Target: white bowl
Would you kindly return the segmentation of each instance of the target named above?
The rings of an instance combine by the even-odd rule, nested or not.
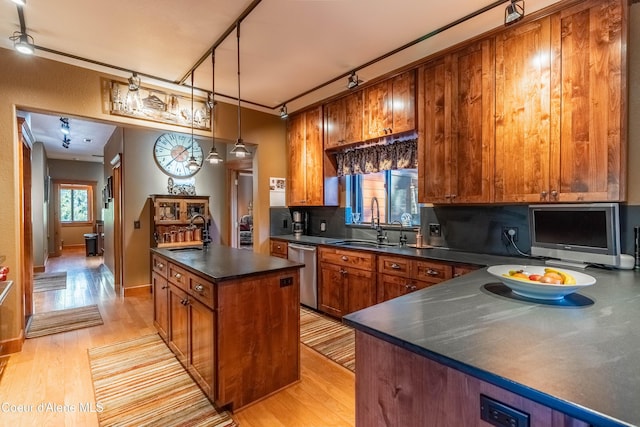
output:
[[[565,284],[547,284],[533,281],[529,281],[522,279],[506,277],[504,274],[508,275],[510,270],[522,270],[527,274],[535,274],[544,275],[546,266],[514,265],[498,265],[489,267],[487,271],[492,275],[496,277],[516,294],[530,298],[546,300],[559,300],[572,293],[596,283],[596,279],[588,274],[562,268],[551,267],[557,270],[571,274],[576,280],[576,284],[567,285]]]

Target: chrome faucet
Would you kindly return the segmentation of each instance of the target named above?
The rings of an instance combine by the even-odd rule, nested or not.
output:
[[[371,210],[372,214],[371,227],[377,230],[377,239],[378,243],[382,243],[388,238],[383,232],[382,228],[380,226],[380,219],[379,204],[378,199],[374,196],[371,200]],[[374,203],[375,205],[375,212],[374,209]]]
[[[404,229],[403,224],[402,222],[398,220],[394,220],[392,223],[392,224],[396,224],[396,223],[400,225],[400,232],[399,239],[399,243],[401,247],[406,245],[408,239],[406,233],[403,233]]]
[[[191,226],[195,226],[194,222],[197,218],[201,218],[203,221],[202,245],[206,248],[211,242],[209,230],[209,223],[207,219],[201,214],[199,213],[194,213],[190,219],[190,224]]]

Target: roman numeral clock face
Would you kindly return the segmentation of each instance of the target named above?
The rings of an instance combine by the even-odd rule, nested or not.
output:
[[[201,147],[198,142],[189,135],[173,133],[167,133],[160,136],[156,141],[154,147],[154,158],[159,168],[166,174],[172,177],[179,178],[186,178],[195,175],[201,168],[203,161],[203,152]],[[195,171],[191,171],[188,167],[189,159],[193,154],[199,167]]]

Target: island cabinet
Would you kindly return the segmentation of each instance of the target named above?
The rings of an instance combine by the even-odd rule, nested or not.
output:
[[[444,262],[397,256],[379,255],[377,265],[378,278],[377,285],[377,302],[379,303],[421,289],[440,283],[453,277],[454,265]]]
[[[334,317],[340,317],[347,314],[375,304],[376,297],[375,254],[362,251],[345,250],[338,248],[321,246],[318,250],[319,269],[318,306],[319,310]]]
[[[418,130],[422,143],[418,145],[419,201],[427,203],[486,203],[491,201],[493,196],[494,110],[494,43],[492,39],[486,39],[431,61],[418,69]]]
[[[332,149],[363,141],[363,94],[361,90],[331,102],[324,104],[324,150]]]
[[[289,206],[311,206],[338,205],[338,184],[335,166],[328,158],[323,149],[322,118],[322,105],[306,111],[289,116],[287,133],[288,139],[288,153],[289,161],[287,187],[287,202]]]
[[[286,241],[274,239],[270,239],[270,255],[286,259],[288,258],[288,245]]]
[[[211,249],[197,252],[189,258],[159,255],[156,251],[152,255],[152,270],[154,298],[154,323],[160,335],[209,399],[219,406],[235,411],[263,398],[299,380],[300,375],[299,354],[299,266],[284,260],[271,261],[275,269],[254,273],[247,273],[247,266],[264,269],[271,258],[228,248]],[[242,265],[231,268],[230,277],[218,280],[208,276],[193,266],[200,265],[217,271],[235,261]],[[175,259],[186,260],[184,265]]]
[[[416,108],[415,97],[416,93],[415,70],[411,70],[363,89],[364,107],[363,139],[368,140],[414,130],[416,126]]]
[[[526,414],[529,418],[528,424],[499,424],[504,425],[529,425],[533,427],[587,427],[591,425],[504,389],[363,332],[356,329],[356,355],[358,374],[356,378],[356,425],[363,426],[391,425],[396,426],[483,426],[498,425],[481,420],[481,396],[485,396]]]
[[[620,0],[592,0],[579,3],[546,17],[504,31],[496,37],[496,113],[495,202],[621,201],[626,197],[626,23],[627,6]]]

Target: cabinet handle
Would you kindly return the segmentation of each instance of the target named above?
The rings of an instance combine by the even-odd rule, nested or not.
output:
[[[543,190],[541,193],[541,199],[544,200],[545,200],[547,196],[547,192]]]
[[[341,269],[340,272],[342,275],[346,275],[347,274],[347,270]]]
[[[277,245],[277,249],[280,250],[281,248],[281,246],[279,245]]]
[[[414,285],[412,285],[408,288],[412,291],[414,291],[418,288]]]
[[[343,255],[341,258],[342,261],[348,261],[349,258],[348,257]]]
[[[431,269],[427,269],[426,274],[432,276],[438,276],[439,274],[439,272],[435,270]]]
[[[164,268],[164,264],[162,263],[157,263],[156,266],[161,269]]]
[[[391,134],[393,133],[393,131],[391,127],[388,128],[388,133]]]
[[[180,273],[176,273],[174,276],[175,278],[179,280],[180,278],[181,280],[182,276]]]
[[[456,198],[456,194],[453,194],[450,196],[452,200]]]
[[[189,300],[185,298],[186,299],[181,300],[181,302],[180,302],[183,306],[187,306],[189,304]]]
[[[161,289],[163,290],[168,288],[168,286],[162,286]]]
[[[199,293],[202,293],[204,290],[204,286],[201,284],[197,284],[194,288],[195,291]]]
[[[393,263],[389,266],[393,269],[396,269],[397,270],[401,268],[400,265],[397,264],[397,263]]]
[[[551,194],[551,197],[555,200],[557,200],[558,192],[556,190],[552,190],[550,194]]]
[[[450,199],[451,197],[451,195],[447,194],[445,194],[444,197],[446,199]]]

